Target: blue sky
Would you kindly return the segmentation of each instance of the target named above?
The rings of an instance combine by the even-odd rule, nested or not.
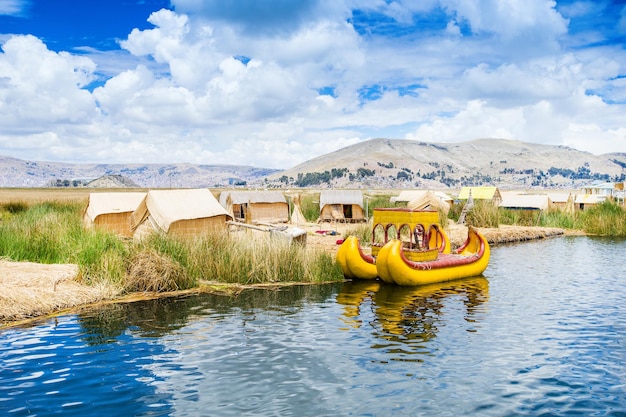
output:
[[[475,0],[229,0],[0,0],[0,155],[32,160],[115,163],[172,162],[245,164],[260,167],[285,168],[351,144],[377,137],[453,143],[479,138],[504,138],[571,147],[596,154],[626,151],[626,1]]]

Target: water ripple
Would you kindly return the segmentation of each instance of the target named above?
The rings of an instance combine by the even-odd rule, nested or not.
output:
[[[236,297],[202,295],[102,307],[77,316],[63,316],[31,328],[9,329],[0,333],[0,414],[12,416],[40,415],[227,416],[376,416],[457,415],[508,416],[626,415],[626,308],[626,256],[626,241],[589,238],[559,238],[530,243],[494,247],[490,264],[483,277],[418,288],[401,288],[373,282],[352,282],[336,285],[286,288],[280,291],[247,291]]]

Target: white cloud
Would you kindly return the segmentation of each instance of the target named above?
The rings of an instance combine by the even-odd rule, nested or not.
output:
[[[25,9],[28,7],[30,2],[26,0],[2,0],[0,3],[0,15],[8,15],[19,16],[23,14]]]
[[[266,1],[241,0],[248,10],[220,1],[174,0],[174,10],[155,11],[148,18],[154,29],[132,31],[121,44],[123,51],[101,53],[85,50],[89,57],[50,51],[42,41],[31,36],[10,37],[4,44],[0,60],[0,152],[30,159],[35,155],[68,161],[139,162],[159,161],[244,164],[284,168],[382,133],[428,141],[457,141],[489,136],[572,146],[591,151],[626,151],[623,117],[626,98],[626,55],[620,45],[566,50],[567,21],[549,0],[413,1]],[[400,28],[397,36],[361,32],[352,23],[351,7],[358,7]],[[418,19],[437,19],[430,30],[411,29]],[[83,87],[107,73],[107,81],[91,92]],[[568,19],[589,13],[569,8]],[[319,95],[322,88],[330,88],[332,95]],[[272,16],[263,22],[260,16]]]
[[[2,46],[4,53],[0,55],[0,124],[6,129],[46,130],[60,124],[75,123],[86,117],[90,117],[96,114],[95,103],[88,91],[81,88],[90,82],[95,65],[90,59],[65,53],[56,53],[48,50],[40,40],[30,35],[13,37]]]

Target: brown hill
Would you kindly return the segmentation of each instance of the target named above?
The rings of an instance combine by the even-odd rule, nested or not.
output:
[[[504,188],[535,187],[577,187],[581,184],[596,180],[603,181],[623,181],[626,174],[626,154],[595,155],[568,147],[545,145],[502,139],[480,139],[458,143],[432,143],[395,139],[372,139],[310,160],[292,168],[269,176],[270,180],[297,186],[307,186],[307,179],[314,183],[316,177],[327,178],[320,174],[329,171],[331,180],[320,184],[324,186],[372,188],[407,187],[458,187],[466,185],[493,184]]]

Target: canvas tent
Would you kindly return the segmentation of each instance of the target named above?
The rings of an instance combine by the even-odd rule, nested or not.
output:
[[[88,204],[83,216],[83,223],[86,228],[102,230],[115,233],[121,236],[128,237],[132,237],[132,232],[130,224],[130,217],[133,212],[139,205],[145,196],[146,192],[105,192],[101,193],[90,193]]]
[[[289,206],[283,194],[279,191],[225,191],[220,194],[220,204],[232,215],[235,220],[250,223],[258,222],[279,223],[284,223],[288,221],[289,215]]]
[[[320,194],[320,221],[327,221],[338,220],[347,221],[364,221],[363,196],[361,190],[323,190]]]
[[[156,232],[177,236],[198,236],[208,232],[226,230],[226,221],[231,220],[232,216],[220,204],[208,189],[184,189],[180,190],[150,190],[130,217],[134,239],[140,239],[148,234]]]

